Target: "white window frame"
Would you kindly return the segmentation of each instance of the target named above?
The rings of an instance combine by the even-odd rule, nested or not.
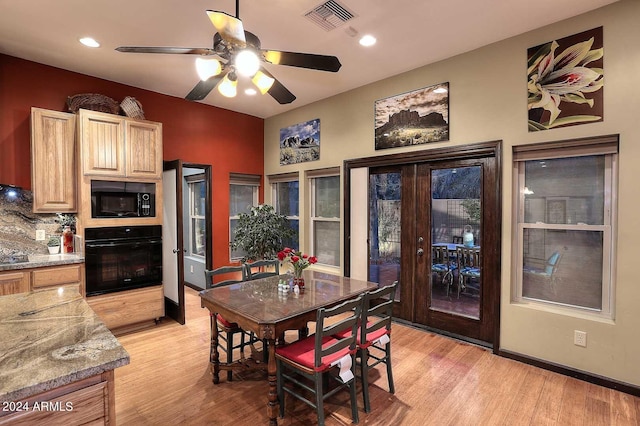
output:
[[[256,207],[259,203],[260,175],[252,175],[231,173],[230,178],[230,191],[232,185],[243,186],[249,186],[253,187],[253,196],[252,205]],[[233,257],[230,243],[233,239],[231,233],[232,225],[231,227],[232,220],[239,220],[239,215],[231,215],[231,211],[229,210],[229,235],[228,234],[229,242],[229,257],[230,261],[241,261],[244,256],[239,256]],[[228,206],[230,210],[231,205],[231,199]]]
[[[186,178],[188,190],[189,214],[189,235],[188,240],[189,246],[188,255],[197,258],[204,259],[205,256],[193,252],[194,240],[193,242],[194,228],[194,220],[199,219],[206,220],[206,215],[195,215],[195,203],[198,202],[194,194],[194,184],[199,183],[205,183],[205,174],[189,175]],[[205,254],[206,252],[206,242],[205,244]]]
[[[512,302],[547,309],[561,314],[574,315],[584,315],[595,318],[614,319],[615,284],[615,251],[617,216],[618,135],[544,143],[513,147],[513,232],[515,248],[512,258],[513,283],[512,292]],[[566,230],[577,231],[601,231],[603,237],[602,246],[602,292],[601,309],[596,309],[542,300],[526,298],[522,295],[523,277],[524,229]],[[525,161],[586,156],[589,155],[605,155],[604,210],[603,225],[585,224],[571,224],[525,223]]]
[[[328,217],[316,216],[315,208],[316,202],[316,182],[318,178],[332,177],[336,177],[340,178],[340,171],[338,167],[330,169],[308,172],[307,177],[309,184],[310,198],[310,206],[309,210],[310,214],[309,241],[309,245],[310,249],[315,247],[315,237],[314,232],[316,222],[337,222],[339,225],[341,221],[341,217]],[[318,264],[326,267],[339,269],[342,263],[343,251],[341,241],[338,241],[339,252],[338,255],[338,265],[323,264],[318,261]],[[342,194],[342,185],[339,184],[338,199],[338,204],[340,207]],[[341,207],[337,213],[341,214]]]
[[[300,214],[300,191],[301,191],[298,172],[296,173],[283,175],[273,176],[269,176],[269,182],[271,186],[271,196],[272,204],[276,212],[280,213],[278,203],[279,198],[277,191],[277,184],[282,183],[294,182],[298,182],[298,202],[299,212]],[[300,218],[299,213],[298,215],[286,215],[287,220],[297,220],[298,222],[297,236],[298,244],[295,248],[299,248],[301,242],[300,227]]]

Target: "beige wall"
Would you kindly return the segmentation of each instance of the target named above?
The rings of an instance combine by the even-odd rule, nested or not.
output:
[[[501,326],[500,345],[502,349],[640,386],[640,279],[636,273],[640,236],[639,167],[634,161],[640,158],[640,46],[640,27],[637,23],[640,16],[640,0],[624,0],[599,10],[565,21],[309,105],[265,121],[265,175],[299,171],[302,186],[305,170],[341,165],[347,159],[495,140],[503,140],[503,212]],[[597,320],[511,303],[512,281],[511,254],[515,246],[512,240],[512,146],[531,143],[618,133],[620,138],[617,260],[615,267],[615,320]],[[604,122],[528,134],[526,103],[526,52],[529,47],[594,28],[604,26]],[[447,81],[450,85],[450,141],[403,149],[374,150],[374,100]],[[287,166],[279,166],[278,147],[279,129],[315,118],[321,119],[321,157],[319,161]],[[588,346],[583,348],[573,345],[573,333],[576,329],[588,332]],[[301,204],[308,203],[306,191],[302,191]],[[307,224],[301,220],[304,234]]]

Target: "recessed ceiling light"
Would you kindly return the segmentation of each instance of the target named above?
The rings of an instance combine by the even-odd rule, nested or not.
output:
[[[94,39],[90,37],[84,37],[79,39],[79,40],[84,46],[95,48],[100,47],[100,44]]]
[[[251,88],[246,88],[244,92],[247,96],[248,95],[252,96],[257,94],[257,91],[255,89]]]
[[[371,35],[366,35],[362,37],[359,42],[362,46],[368,47],[374,45],[376,42],[377,41],[375,37]]]

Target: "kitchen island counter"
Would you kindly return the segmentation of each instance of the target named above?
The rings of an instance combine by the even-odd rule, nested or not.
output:
[[[71,395],[78,394],[78,387],[73,385],[90,379],[91,387],[102,386],[99,395],[104,395],[104,412],[106,417],[113,413],[113,369],[129,364],[129,355],[89,306],[79,292],[62,287],[35,292],[24,293],[0,297],[0,400],[5,406],[7,402],[17,403],[35,398],[40,394],[47,396],[61,397],[51,391],[60,388],[72,389],[68,402],[74,403]],[[24,414],[0,412],[0,425],[6,419],[1,416]]]

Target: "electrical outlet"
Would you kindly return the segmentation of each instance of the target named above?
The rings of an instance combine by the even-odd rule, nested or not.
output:
[[[42,241],[46,239],[46,235],[45,230],[36,230],[35,235],[35,240],[38,241]]]
[[[587,332],[576,330],[574,330],[574,344],[578,346],[585,347],[587,346]]]

